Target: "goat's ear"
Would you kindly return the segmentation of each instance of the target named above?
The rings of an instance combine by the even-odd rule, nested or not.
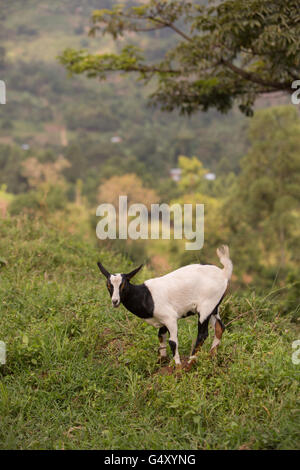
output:
[[[143,267],[143,264],[140,265],[140,266],[129,273],[124,275],[127,276],[125,277],[129,280],[134,276],[136,275],[139,270]]]
[[[102,274],[107,278],[111,275],[110,274],[104,267],[100,262],[97,262],[97,264]]]

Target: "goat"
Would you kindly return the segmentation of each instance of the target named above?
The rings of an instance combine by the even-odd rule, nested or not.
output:
[[[100,262],[97,263],[101,273],[105,276],[113,307],[117,308],[121,303],[132,313],[143,319],[148,323],[159,329],[158,334],[160,345],[159,349],[160,359],[165,359],[167,355],[167,334],[169,331],[169,343],[176,365],[181,365],[178,349],[177,324],[178,319],[193,315],[198,313],[198,334],[188,362],[189,366],[195,361],[197,351],[204,342],[208,335],[208,324],[210,320],[215,330],[215,334],[211,349],[212,353],[216,351],[225,328],[218,312],[218,308],[225,294],[232,272],[233,266],[229,256],[229,247],[224,245],[217,249],[217,254],[224,268],[220,270],[217,266],[196,264],[185,266],[163,276],[150,279],[139,285],[134,285],[129,282],[143,265],[126,274],[110,274]]]

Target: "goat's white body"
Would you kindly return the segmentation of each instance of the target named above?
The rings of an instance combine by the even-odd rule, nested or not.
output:
[[[185,316],[189,312],[198,312],[200,316],[200,322],[204,321],[221,299],[227,287],[228,279],[223,270],[215,266],[207,265],[193,264],[178,269],[166,275],[144,281],[150,291],[154,302],[154,306],[153,319],[149,319],[149,323],[154,324],[155,320],[163,324],[171,317],[178,319]]]
[[[145,281],[145,285],[150,291],[154,304],[153,317],[145,321],[158,328],[162,325],[166,326],[170,334],[170,343],[174,348],[174,358],[176,364],[180,364],[180,359],[178,350],[177,327],[177,323],[178,319],[184,317],[189,312],[198,313],[199,317],[199,325],[203,324],[211,315],[219,303],[226,290],[230,278],[232,273],[232,263],[229,257],[229,251],[228,247],[224,245],[216,250],[220,261],[225,268],[221,269],[216,266],[196,264],[186,266],[178,269],[166,275]],[[212,348],[216,348],[221,340],[216,334],[215,336]],[[217,324],[215,319],[219,318],[217,309],[216,311],[216,317],[211,317],[213,325]],[[163,338],[163,350],[165,347],[165,338]],[[193,361],[195,357],[191,356],[189,361]]]

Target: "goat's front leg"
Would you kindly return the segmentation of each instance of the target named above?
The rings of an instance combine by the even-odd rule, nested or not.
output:
[[[178,330],[177,323],[177,319],[171,319],[173,320],[168,320],[166,323],[166,327],[168,328],[170,335],[169,339],[169,343],[175,362],[176,366],[181,364],[178,347],[178,338],[177,334]]]
[[[166,326],[162,326],[159,330],[158,333],[158,337],[160,344],[159,349],[160,359],[163,360],[167,358],[167,350],[166,352],[167,346],[167,336],[168,330]]]

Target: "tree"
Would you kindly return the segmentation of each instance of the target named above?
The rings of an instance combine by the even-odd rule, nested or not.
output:
[[[114,39],[122,38],[127,32],[138,41],[137,34],[146,32],[152,34],[167,28],[177,35],[179,41],[167,52],[163,58],[154,62],[146,59],[141,49],[129,43],[117,54],[91,54],[83,50],[66,49],[59,59],[73,75],[85,73],[88,77],[98,77],[104,80],[109,72],[129,72],[138,74],[138,78],[146,82],[156,76],[156,91],[150,96],[153,102],[161,105],[164,110],[170,111],[177,108],[183,113],[190,114],[200,109],[205,111],[213,107],[224,113],[233,107],[234,103],[238,103],[240,110],[247,115],[251,115],[254,102],[259,94],[281,91],[289,92],[293,81],[299,78],[300,54],[300,16],[298,0],[264,0],[237,0],[213,1],[201,6],[195,1],[151,0],[142,5],[128,7],[127,2],[113,8],[94,11],[92,18],[93,25],[89,34],[94,35],[100,30],[104,34],[111,34]]]
[[[26,179],[31,190],[23,194],[20,194],[14,198],[10,207],[10,211],[13,215],[18,214],[24,211],[32,215],[41,215],[45,217],[51,212],[65,208],[67,201],[67,192],[68,186],[61,172],[71,164],[61,156],[55,162],[47,161],[42,163],[35,157],[29,157],[21,163],[22,171],[22,176]]]
[[[151,204],[154,204],[158,202],[158,197],[155,191],[152,189],[145,187],[142,180],[135,173],[129,173],[121,176],[113,176],[101,184],[98,191],[98,201],[100,204],[105,203],[109,203],[114,205],[118,220],[119,196],[127,196],[128,210],[132,204],[141,203],[146,206],[150,215]],[[130,258],[139,262],[146,257],[146,240],[133,240],[129,239],[119,239],[113,240],[113,245],[109,239],[105,240],[101,240],[101,246],[105,245],[111,249],[127,254]]]
[[[29,187],[38,187],[44,184],[54,186],[65,181],[61,174],[64,169],[69,167],[70,163],[64,158],[60,156],[55,162],[50,162],[40,163],[36,157],[31,157],[22,162],[23,171],[23,175],[28,181]]]
[[[179,166],[181,170],[181,177],[178,185],[182,193],[189,193],[194,192],[197,190],[203,190],[204,182],[204,175],[209,172],[203,167],[202,162],[195,157],[189,158],[185,156],[179,156],[178,160]]]
[[[250,125],[249,134],[251,148],[242,161],[242,168],[231,196],[227,202],[226,216],[238,251],[238,244],[242,253],[246,243],[249,257],[250,245],[257,254],[261,251],[261,260],[284,267],[288,261],[286,253],[291,253],[294,261],[299,261],[295,244],[299,237],[300,199],[300,123],[297,111],[293,106],[279,106],[257,112]],[[251,255],[253,261],[258,256]],[[238,255],[241,261],[243,254]]]
[[[137,203],[143,203],[150,210],[151,204],[158,203],[158,197],[153,189],[145,188],[141,179],[135,173],[130,173],[119,176],[113,176],[100,185],[98,193],[98,199],[99,203],[111,203],[117,208],[119,204],[119,195],[127,196],[127,200],[128,206]]]

